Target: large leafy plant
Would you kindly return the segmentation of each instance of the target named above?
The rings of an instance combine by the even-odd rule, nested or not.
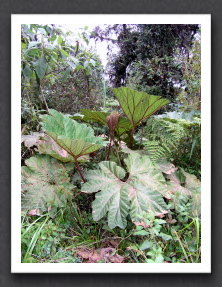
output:
[[[86,109],[82,109],[81,112],[81,116],[75,116],[71,118],[76,119],[82,120],[86,122],[88,122],[92,121],[108,127],[111,133],[112,128],[110,128],[109,121],[108,117],[109,118],[112,114],[112,116],[118,112],[108,113],[109,112],[94,111]],[[132,127],[130,121],[126,118],[119,115],[118,118],[118,119],[113,130],[117,135],[119,137],[123,134],[130,130]]]
[[[163,196],[167,196],[168,192],[165,184],[165,180],[160,170],[154,166],[148,156],[141,157],[138,153],[132,153],[125,161],[127,168],[127,174],[124,169],[116,165],[116,163],[104,161],[99,164],[100,170],[89,171],[84,175],[89,181],[82,186],[82,192],[91,193],[101,191],[96,194],[96,198],[92,205],[93,211],[93,219],[97,221],[103,217],[108,211],[108,219],[109,227],[112,228],[118,226],[125,229],[127,222],[126,218],[129,213],[134,222],[138,220],[137,215],[142,213],[142,211],[147,211],[151,210],[158,214],[162,214],[167,213],[167,206],[163,199]],[[126,180],[123,179],[127,176]]]
[[[75,116],[74,119],[80,119],[84,121],[92,121],[97,122],[104,125],[108,127],[110,132],[110,143],[112,140],[115,132],[117,135],[119,137],[131,129],[131,135],[130,140],[129,147],[132,148],[134,132],[137,125],[138,125],[144,120],[153,114],[158,110],[164,106],[169,103],[169,101],[158,96],[149,95],[144,92],[139,92],[126,87],[122,87],[120,88],[112,89],[126,117],[122,117],[119,115],[117,120],[115,126],[110,126],[109,121],[110,118],[116,118],[116,112],[110,113],[112,114],[98,111],[92,111],[84,109],[81,112],[82,116]]]
[[[92,215],[94,220],[98,221],[108,213],[108,224],[111,229],[117,226],[121,228],[125,228],[127,224],[127,216],[129,215],[134,223],[140,222],[140,216],[144,212],[154,212],[156,216],[162,216],[169,212],[169,207],[165,202],[164,198],[173,202],[171,207],[175,208],[176,201],[174,200],[174,196],[177,191],[181,194],[186,196],[188,201],[193,195],[193,190],[188,188],[193,186],[192,184],[185,187],[181,186],[179,179],[175,180],[174,174],[176,169],[171,164],[165,165],[154,165],[148,156],[142,156],[136,152],[132,152],[125,161],[127,172],[122,168],[118,166],[113,162],[104,161],[99,163],[100,170],[96,170],[88,171],[85,175],[88,181],[82,185],[82,192],[89,193],[97,192],[92,207]],[[193,205],[198,205],[198,200],[193,199]],[[190,178],[185,176],[188,182]],[[167,180],[165,178],[169,176]]]
[[[143,120],[147,118],[153,114],[158,110],[170,102],[166,99],[161,98],[161,96],[148,95],[147,93],[143,92],[139,92],[126,87],[122,87],[120,88],[112,89],[122,109],[126,116],[129,120],[132,126],[132,129],[130,141],[130,146],[128,147],[132,148],[132,144],[135,127],[140,124]]]
[[[56,143],[61,149],[56,151],[56,147],[51,150],[48,148],[46,152],[52,156],[64,161],[71,161],[75,162],[77,168],[84,182],[85,180],[81,170],[78,163],[79,158],[83,156],[91,153],[106,145],[106,143],[103,138],[95,137],[93,129],[85,124],[81,124],[65,115],[60,113],[55,110],[49,109],[49,115],[45,115],[41,116],[43,129]]]
[[[52,215],[54,214],[57,208],[66,206],[67,200],[72,198],[72,192],[71,192],[74,187],[70,182],[70,178],[68,172],[73,168],[73,164],[69,164],[63,165],[62,163],[48,155],[39,155],[36,157],[31,157],[25,161],[26,165],[22,167],[22,209],[29,212],[31,216],[32,215],[40,215],[47,210]]]
[[[80,119],[87,122],[93,121],[107,127],[109,131],[109,141],[110,141],[109,145],[106,159],[109,160],[109,158],[111,147],[114,142],[115,145],[114,141],[115,135],[119,140],[121,136],[132,128],[132,126],[130,122],[127,118],[120,116],[120,114],[119,113],[115,111],[111,113],[104,112],[98,111],[93,111],[85,109],[81,109],[81,116],[75,116],[71,118],[76,119]]]
[[[185,202],[185,203],[189,201],[187,208],[190,213],[191,213],[192,217],[198,218],[201,214],[201,184],[199,180],[193,175],[186,172],[182,169],[180,169],[170,174],[166,174],[166,178],[168,179],[167,184],[169,190],[171,190],[172,195],[172,199],[171,203],[173,208],[177,211],[179,211],[180,205]]]

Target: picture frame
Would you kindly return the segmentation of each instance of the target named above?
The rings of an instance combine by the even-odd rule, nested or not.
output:
[[[221,43],[219,40],[220,26],[220,5],[218,1],[209,4],[208,1],[188,1],[181,6],[175,1],[159,1],[157,5],[154,1],[150,3],[146,1],[141,1],[141,6],[131,1],[127,1],[128,5],[126,7],[126,1],[114,1],[109,5],[101,1],[96,1],[91,5],[87,5],[89,1],[76,1],[72,4],[68,3],[61,8],[59,4],[52,6],[48,1],[40,11],[35,2],[31,0],[28,6],[20,1],[6,4],[1,11],[1,20],[5,29],[3,32],[4,39],[7,39],[2,46],[3,55],[8,58],[1,57],[1,76],[3,88],[3,92],[1,102],[1,131],[4,138],[3,155],[0,161],[3,167],[1,176],[2,184],[3,199],[1,203],[1,210],[2,214],[1,227],[2,232],[1,239],[2,256],[1,261],[1,280],[8,285],[17,286],[22,283],[24,286],[32,284],[37,286],[51,283],[59,287],[62,283],[66,286],[73,284],[73,280],[84,286],[115,286],[127,284],[127,286],[147,286],[148,282],[152,286],[158,286],[162,284],[173,286],[181,286],[185,285],[194,286],[202,286],[207,285],[217,286],[217,283],[221,281],[220,265],[219,261],[220,257],[219,239],[221,234],[221,228],[218,223],[218,219],[221,214],[220,201],[221,196],[219,192],[220,180],[218,175],[220,155],[221,155],[220,139],[221,135],[219,122],[221,122],[220,105],[220,96],[219,87],[221,63],[220,47]],[[64,14],[72,12],[84,14],[94,14],[98,13],[107,14],[123,13],[124,14],[142,14],[146,13],[151,14],[193,14],[195,13],[212,14],[212,26],[213,30],[212,39],[212,54],[217,56],[217,62],[213,55],[213,70],[214,76],[212,79],[212,130],[213,134],[212,139],[213,146],[212,155],[212,167],[215,172],[212,176],[212,189],[213,193],[212,200],[213,209],[212,210],[213,223],[212,236],[212,252],[213,274],[163,274],[160,272],[157,274],[119,274],[54,274],[10,274],[10,212],[9,208],[10,204],[10,163],[9,159],[10,149],[10,108],[11,104],[10,95],[10,73],[9,69],[10,57],[9,41],[10,37],[10,14],[64,13]]]
[[[202,209],[201,221],[203,222],[201,230],[202,235],[201,246],[201,263],[192,263],[180,264],[176,263],[166,264],[158,264],[150,263],[148,271],[146,264],[130,263],[132,264],[123,263],[119,264],[115,263],[109,267],[108,272],[113,273],[160,273],[177,273],[175,272],[184,273],[206,273],[211,272],[210,237],[210,204],[211,200],[210,187],[210,161],[210,116],[211,116],[209,99],[210,95],[210,36],[210,30],[211,16],[206,14],[196,14],[190,15],[178,14],[156,15],[158,14],[146,15],[133,15],[134,22],[132,23],[132,15],[116,15],[110,14],[102,15],[94,14],[88,15],[84,14],[72,15],[53,15],[49,14],[35,15],[18,15],[12,15],[12,66],[13,64],[12,76],[12,143],[15,143],[12,147],[12,158],[20,163],[19,146],[16,144],[16,137],[20,135],[21,127],[16,119],[20,117],[18,106],[20,102],[17,91],[21,85],[18,80],[18,85],[15,84],[20,74],[20,66],[21,60],[18,54],[20,43],[20,28],[22,24],[41,23],[46,23],[77,25],[104,24],[124,23],[133,24],[200,24],[201,26],[201,90],[201,124],[202,130],[201,141],[205,143],[201,145],[201,152],[205,155],[201,160],[201,169],[202,173],[201,188],[201,211]],[[98,267],[96,263],[86,264],[88,263],[70,263],[66,265],[63,263],[49,263],[45,264],[41,263],[29,264],[20,262],[21,244],[17,236],[20,230],[20,220],[18,216],[20,205],[18,205],[20,195],[16,191],[21,179],[17,176],[19,168],[16,164],[12,164],[12,176],[14,179],[12,186],[12,272],[36,272],[40,273],[44,272],[69,273],[98,273]],[[104,263],[100,263],[100,273],[107,273],[107,265]]]

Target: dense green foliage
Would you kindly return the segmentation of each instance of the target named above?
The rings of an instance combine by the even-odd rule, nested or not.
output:
[[[32,25],[22,25],[22,57],[22,122],[26,124],[29,122],[30,128],[40,127],[38,121],[38,113],[49,108],[53,108],[61,112],[72,113],[74,109],[76,112],[81,108],[91,108],[101,103],[102,77],[101,79],[102,67],[97,55],[90,50],[87,45],[90,33],[85,29],[76,36],[68,32],[65,33],[61,28],[54,25]]]
[[[144,142],[145,149],[154,162],[156,159],[165,157],[172,160],[176,166],[179,166],[190,172],[194,173],[199,179],[201,174],[201,132],[200,113],[193,111],[189,113],[171,112],[170,113],[152,117],[148,120],[145,128],[144,135],[146,139]]]
[[[70,179],[68,175],[68,171],[74,166],[72,165],[64,166],[63,164],[56,160],[48,156],[39,155],[36,157],[32,157],[25,161],[26,165],[22,167],[22,209],[27,210],[34,215],[40,215],[47,211],[53,216],[57,208],[64,207],[67,203],[67,199],[71,199],[72,195],[71,190],[73,189],[73,185],[70,183]]]
[[[107,25],[104,30],[98,27],[94,30],[95,35],[101,40],[110,40],[115,33],[116,39],[112,40],[113,46],[117,46],[120,50],[116,53],[111,51],[109,67],[109,75],[112,84],[116,87],[128,85],[137,90],[141,90],[150,94],[167,96],[170,99],[174,100],[178,94],[179,90],[175,87],[175,83],[182,83],[183,77],[183,65],[175,60],[175,54],[178,50],[182,54],[184,59],[189,56],[189,50],[195,35],[198,29],[198,25],[168,25],[140,24],[117,24],[113,25]]]
[[[178,98],[179,102],[183,105],[183,110],[190,111],[193,109],[198,110],[200,110],[201,100],[201,64],[200,66],[201,58],[201,51],[200,36],[198,33],[198,37],[193,43],[192,49],[190,55],[188,59],[184,57],[184,55],[179,54],[177,57],[177,61],[182,65],[183,69],[183,83],[182,83],[185,88],[185,89],[181,91]]]
[[[200,69],[200,38],[194,36],[198,29],[198,25],[121,25],[107,26],[107,30],[96,28],[92,34],[86,27],[79,33],[72,34],[53,24],[49,25],[22,25],[22,62],[21,66],[22,86],[22,185],[21,204],[22,210],[21,249],[21,262],[26,263],[195,263],[201,262],[201,156]],[[103,78],[103,69],[98,55],[88,45],[91,37],[111,41],[119,47],[119,52],[110,56],[108,73],[110,77],[109,86]],[[117,37],[111,40],[113,30]]]

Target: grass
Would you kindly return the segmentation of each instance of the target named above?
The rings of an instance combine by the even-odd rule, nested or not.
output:
[[[37,217],[31,217],[26,214],[22,216],[22,233],[21,237],[22,243],[22,263],[80,263],[85,261],[78,254],[78,250],[98,250],[109,247],[114,248],[115,252],[124,258],[124,262],[129,263],[139,263],[165,261],[169,263],[197,263],[201,261],[200,250],[200,244],[201,240],[200,235],[200,219],[190,217],[186,211],[180,212],[171,212],[171,217],[172,223],[165,221],[165,223],[152,215],[146,215],[147,227],[152,223],[152,228],[148,227],[149,234],[143,233],[138,232],[134,235],[136,227],[129,219],[126,229],[122,229],[118,228],[110,229],[107,224],[107,220],[102,220],[95,222],[92,218],[89,198],[85,197],[80,194],[64,208],[59,209],[59,210],[53,219],[47,214]],[[145,241],[152,242],[153,246],[144,250],[139,247],[144,245]],[[166,237],[161,237],[163,233]]]
[[[31,239],[24,256],[22,260],[22,263],[26,263],[29,255],[32,254],[33,250],[34,249],[39,238],[40,233],[43,228],[49,219],[49,217],[47,214],[46,217],[44,221],[39,225],[37,229],[34,233]],[[29,225],[22,235],[21,238],[22,241],[25,236],[31,229],[39,220],[38,219],[33,222],[33,223]]]

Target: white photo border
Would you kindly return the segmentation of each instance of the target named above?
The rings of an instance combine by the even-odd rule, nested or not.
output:
[[[11,143],[11,239],[11,272],[14,273],[211,273],[211,15],[209,14],[101,14],[15,14],[11,16]],[[112,24],[116,23],[123,24],[201,24],[201,127],[201,210],[202,214],[201,245],[201,263],[184,263],[161,264],[130,263],[112,264],[108,266],[104,263],[90,263],[71,263],[67,264],[61,263],[21,263],[21,221],[20,216],[21,208],[20,204],[21,200],[21,165],[20,150],[21,122],[21,28],[21,24],[35,24],[33,23],[50,24],[48,23],[61,24],[81,24],[86,27],[89,24]]]

